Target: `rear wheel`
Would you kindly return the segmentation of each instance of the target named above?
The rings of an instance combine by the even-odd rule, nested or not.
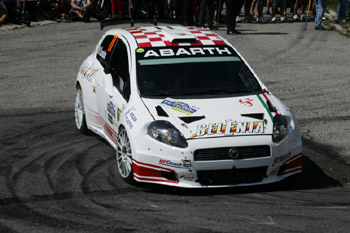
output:
[[[117,165],[119,173],[124,180],[128,183],[133,183],[134,179],[133,178],[133,169],[132,154],[130,141],[126,131],[124,127],[119,130],[119,134],[117,142],[117,148],[116,153]]]
[[[86,122],[84,107],[83,96],[82,91],[80,87],[77,88],[77,89],[75,101],[75,119],[76,125],[80,133],[84,134],[88,134],[88,130],[89,131],[87,127]]]

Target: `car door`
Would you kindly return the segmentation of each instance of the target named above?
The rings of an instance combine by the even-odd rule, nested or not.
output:
[[[105,74],[101,83],[101,87],[96,89],[99,113],[103,119],[104,123],[103,129],[106,135],[116,144],[118,128],[120,123],[120,116],[121,110],[126,104],[129,99],[130,93],[129,58],[126,43],[117,35],[113,37],[113,38],[108,47],[104,67]]]

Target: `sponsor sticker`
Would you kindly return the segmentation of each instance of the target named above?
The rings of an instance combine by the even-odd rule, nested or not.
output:
[[[143,58],[152,58],[171,57],[190,56],[214,56],[212,55],[221,56],[225,56],[234,55],[234,54],[229,47],[222,47],[217,46],[213,47],[180,47],[158,48],[153,48],[149,49],[143,54]]]
[[[143,48],[139,48],[135,51],[138,53],[144,53],[145,50]]]
[[[167,98],[160,103],[169,107],[173,110],[183,113],[187,115],[191,115],[197,111],[198,109],[197,107],[188,105],[187,103],[182,102],[170,99]]]
[[[227,136],[230,135],[239,134],[250,133],[263,134],[265,130],[265,121],[240,122],[230,120],[226,120],[225,122],[212,123],[206,124],[201,124],[197,126],[197,131],[191,138],[209,135],[223,135]]]
[[[187,169],[192,167],[192,163],[185,163],[181,161],[182,162],[174,162],[170,160],[160,159],[159,162],[160,165],[168,166],[171,167]]]
[[[118,108],[117,111],[117,119],[119,122],[120,118],[121,110]]]
[[[102,48],[101,46],[98,51],[98,55],[102,58],[105,59],[106,57],[106,53]]]
[[[92,67],[85,65],[84,65],[80,71],[80,72],[87,80],[91,82],[92,81],[92,77],[99,71],[99,69],[95,69]]]
[[[183,179],[185,181],[193,181],[194,179],[195,178],[191,176],[187,176],[184,175],[180,176],[180,179]]]
[[[134,127],[134,123],[136,123],[138,119],[137,118],[135,113],[136,109],[135,110],[134,105],[132,108],[127,111],[124,115],[125,120],[129,128],[132,129]]]
[[[280,168],[281,167],[279,167],[274,169],[270,172],[269,176],[273,176],[277,174]]]
[[[115,117],[115,112],[116,114],[115,106],[112,101],[109,101],[107,104],[107,109],[108,113],[112,115],[113,117],[114,119]]]
[[[108,120],[113,126],[113,119],[111,115],[109,113],[108,115]]]
[[[276,157],[274,160],[274,164],[279,163],[286,160],[287,159],[291,157],[291,152],[288,153],[288,154],[281,156]]]
[[[254,106],[253,105],[253,99],[249,98],[242,98],[244,99],[240,99],[239,102],[245,106],[250,107]]]

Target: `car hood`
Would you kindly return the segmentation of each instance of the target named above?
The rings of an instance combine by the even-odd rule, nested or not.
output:
[[[176,99],[172,98],[158,99],[153,99],[143,98],[143,101],[155,119],[156,120],[166,120],[173,124],[187,139],[194,138],[223,137],[237,135],[261,135],[272,134],[273,128],[273,115],[278,114],[277,110],[267,97],[263,94],[258,95],[253,95],[236,97],[201,99]],[[272,113],[271,108],[277,111]]]

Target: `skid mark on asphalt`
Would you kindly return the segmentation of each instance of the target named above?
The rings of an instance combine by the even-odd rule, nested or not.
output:
[[[294,208],[300,204],[292,198],[268,196],[262,192],[281,190],[280,186],[268,186],[237,189],[197,190],[182,190],[166,187],[143,185],[131,186],[122,181],[117,172],[115,161],[115,151],[98,136],[83,136],[77,132],[71,112],[37,114],[33,116],[10,116],[23,127],[10,131],[6,131],[5,135],[11,136],[12,143],[0,149],[0,183],[1,187],[0,200],[0,217],[6,219],[6,223],[12,219],[18,219],[22,226],[54,229],[58,231],[69,229],[78,232],[145,232],[159,232],[160,225],[164,231],[184,232],[190,228],[192,232],[229,232],[233,229],[244,229],[244,224],[259,225],[267,227],[276,227],[281,220],[272,215],[253,214],[246,210],[246,206],[257,206],[264,209],[270,206],[282,205],[289,208]],[[241,222],[237,225],[230,224],[232,217]],[[27,125],[23,122],[33,122]]]
[[[94,137],[85,137],[79,135],[71,125],[72,118],[64,120],[55,120],[51,118],[49,122],[43,122],[37,121],[32,125],[26,125],[26,128],[21,128],[22,132],[12,131],[8,133],[5,137],[15,141],[11,146],[5,149],[7,155],[18,148],[24,148],[20,155],[14,156],[1,156],[1,162],[2,174],[6,176],[6,187],[13,197],[2,199],[2,203],[8,208],[15,206],[23,214],[25,219],[42,220],[48,225],[58,220],[59,224],[53,224],[53,226],[58,226],[62,223],[82,227],[87,226],[87,229],[93,229],[94,221],[87,223],[83,221],[71,222],[74,217],[80,214],[84,214],[88,217],[97,219],[96,224],[104,219],[95,212],[89,196],[92,194],[89,181],[89,177],[97,173],[102,173],[105,177],[110,169],[105,169],[105,164],[112,162],[106,159],[106,155],[101,156],[98,151],[103,153],[113,151],[112,149],[107,147]],[[84,163],[84,156],[90,153],[96,153],[89,156],[92,160]],[[42,201],[46,201],[45,207],[41,206]],[[101,190],[97,187],[103,184],[95,184],[97,190]],[[61,200],[61,204],[57,204],[56,200]],[[104,191],[99,194],[105,196]],[[56,203],[53,206],[47,203]],[[73,199],[75,193],[79,193]],[[114,189],[108,185],[109,189]],[[5,187],[1,184],[2,189]],[[87,168],[81,167],[85,165]]]

